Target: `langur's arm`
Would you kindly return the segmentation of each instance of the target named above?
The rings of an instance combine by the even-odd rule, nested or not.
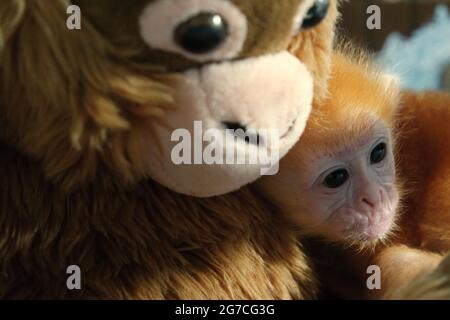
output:
[[[388,248],[382,251],[377,257],[376,262],[381,270],[382,284],[381,299],[400,299],[405,300],[428,299],[450,299],[450,256],[443,258],[441,255],[404,246],[399,245]]]

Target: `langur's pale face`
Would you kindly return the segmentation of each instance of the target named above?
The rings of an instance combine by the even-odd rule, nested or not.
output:
[[[260,185],[265,193],[285,212],[299,224],[306,233],[323,236],[328,239],[336,240],[372,241],[383,237],[388,233],[393,224],[399,199],[396,183],[395,166],[391,133],[384,121],[379,120],[358,137],[352,137],[352,142],[347,145],[333,144],[334,136],[324,138],[324,145],[313,146],[307,152],[301,148],[301,142],[291,151],[286,160],[282,160],[279,175],[262,180]],[[333,145],[342,145],[334,149]]]
[[[374,240],[386,234],[391,229],[398,202],[398,193],[395,186],[395,166],[390,133],[382,123],[378,123],[359,143],[334,153],[328,154],[318,158],[316,162],[311,162],[311,169],[306,172],[307,191],[308,195],[315,203],[315,210],[318,214],[315,222],[325,224],[330,233],[337,237],[349,238],[361,240]]]

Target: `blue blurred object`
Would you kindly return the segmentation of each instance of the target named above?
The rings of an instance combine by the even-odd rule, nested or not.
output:
[[[446,6],[441,5],[436,7],[434,15],[433,21],[427,24],[415,31],[410,38],[406,38],[398,33],[391,34],[386,41],[384,46],[377,57],[377,61],[382,68],[389,72],[399,75],[404,87],[416,90],[437,89],[442,89],[442,79],[445,68],[450,65],[450,12]]]

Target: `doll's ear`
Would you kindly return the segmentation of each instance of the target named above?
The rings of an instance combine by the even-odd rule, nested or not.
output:
[[[23,17],[26,9],[26,0],[8,0],[6,1],[0,1],[0,53],[8,41],[8,40],[14,33]]]
[[[172,91],[168,85],[163,85],[163,75],[154,76],[148,71],[143,75],[127,67],[126,62],[107,38],[103,37],[88,20],[83,18],[82,30],[68,30],[67,25],[67,7],[71,2],[67,0],[0,0],[0,59],[1,101],[15,101],[14,105],[1,106],[15,108],[0,115],[0,120],[7,122],[12,131],[20,132],[20,142],[25,152],[40,160],[48,178],[58,181],[64,189],[69,190],[93,177],[97,172],[97,161],[107,158],[106,153],[115,155],[105,160],[113,163],[128,182],[140,175],[141,157],[133,156],[142,154],[142,150],[137,148],[131,127],[142,128],[145,118],[145,129],[151,120],[162,118],[167,107],[172,105]],[[99,5],[107,2],[97,0]]]

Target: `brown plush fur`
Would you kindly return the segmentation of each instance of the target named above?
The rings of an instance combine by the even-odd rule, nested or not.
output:
[[[331,61],[330,56],[333,49],[334,42],[330,41],[321,41],[317,37],[320,35],[324,35],[328,34],[333,39],[335,35],[335,19],[327,19],[313,30],[306,30],[297,35],[290,43],[289,50],[295,55],[302,58],[301,59],[304,63],[310,67],[310,70],[314,78],[314,99],[316,104],[327,98],[328,94],[328,90],[327,86],[331,70]],[[339,18],[338,13],[338,6],[331,5],[329,11],[330,16]],[[337,2],[339,4],[342,0]]]
[[[88,185],[76,192],[66,194],[42,175],[39,163],[2,144],[0,165],[1,175],[6,178],[0,188],[2,240],[0,244],[1,263],[0,294],[1,298],[59,298],[74,297],[93,298],[212,299],[241,298],[245,299],[296,298],[312,297],[313,289],[311,274],[294,236],[283,222],[272,214],[247,191],[214,199],[201,200],[177,195],[150,181],[128,189],[105,173],[95,184]],[[65,283],[65,270],[70,263],[81,266],[83,291],[68,292]]]
[[[163,110],[172,104],[171,89],[156,81],[154,73],[138,70],[122,65],[123,61],[110,59],[110,54],[117,58],[119,53],[84,20],[83,33],[73,32],[64,27],[66,17],[65,8],[67,1],[49,1],[19,0],[0,3],[0,11],[7,16],[17,16],[20,23],[2,20],[5,25],[0,28],[7,35],[2,38],[10,42],[1,52],[0,88],[2,103],[2,127],[0,137],[24,150],[28,154],[42,161],[43,169],[48,177],[57,180],[66,190],[86,181],[95,179],[98,163],[105,163],[128,182],[139,180],[143,164],[139,162],[137,143],[132,143],[141,127],[149,125],[164,114]]]
[[[0,2],[0,177],[0,294],[0,298],[44,298],[267,299],[310,298],[315,296],[315,280],[294,232],[284,219],[273,214],[269,206],[246,188],[236,193],[211,199],[196,199],[173,193],[141,175],[142,168],[136,141],[137,131],[155,121],[164,123],[164,111],[172,105],[171,88],[162,85],[154,68],[144,68],[125,59],[130,53],[116,47],[84,20],[83,33],[71,32],[64,28],[66,0],[17,0]],[[293,45],[298,56],[312,69],[316,79],[316,96],[324,96],[336,9],[333,0],[330,13],[322,27],[307,32],[308,40],[298,37]],[[66,267],[72,264],[80,265],[82,272],[82,291],[69,291],[66,287]]]

